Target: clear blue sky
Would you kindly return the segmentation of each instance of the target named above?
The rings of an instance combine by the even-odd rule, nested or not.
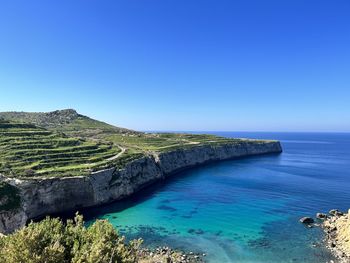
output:
[[[240,130],[263,131],[350,131],[350,0],[240,0],[98,0],[22,1],[0,1],[0,111],[47,111],[65,108],[73,108],[84,114],[121,126],[142,130]]]

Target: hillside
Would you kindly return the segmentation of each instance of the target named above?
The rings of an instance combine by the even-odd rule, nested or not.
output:
[[[193,147],[197,145],[210,144],[235,143],[239,143],[243,141],[242,139],[231,139],[210,135],[200,134],[202,135],[171,133],[144,133],[114,126],[88,117],[80,114],[72,109],[66,109],[45,113],[11,112],[0,112],[0,118],[10,121],[21,123],[34,124],[38,126],[49,130],[55,132],[63,133],[70,136],[110,142],[128,149],[133,152],[141,152],[145,153],[152,152],[159,152],[171,150],[178,148],[189,147]]]
[[[50,131],[32,124],[17,123],[8,121],[0,120],[0,172],[8,176],[23,177],[34,177],[46,175],[69,175],[67,176],[85,174],[97,169],[101,169],[110,165],[113,165],[118,156],[122,153],[120,148],[115,146],[111,143],[95,141],[70,137],[64,134]]]
[[[0,113],[0,173],[6,176],[28,178],[42,176],[64,176],[83,175],[112,166],[117,167],[122,167],[127,163],[143,156],[206,145],[238,145],[248,141],[243,139],[231,139],[210,135],[202,135],[167,133],[157,133],[147,134],[113,126],[82,115],[71,109],[42,113],[10,112]],[[256,140],[249,140],[251,144],[263,142]]]
[[[73,136],[98,138],[102,134],[135,134],[139,133],[128,129],[118,127],[99,121],[95,120],[83,115],[79,114],[73,109],[66,109],[64,110],[59,110],[51,112],[4,112],[0,112],[0,118],[10,121],[13,121],[21,123],[27,123],[34,124],[40,127],[50,130],[58,132],[63,132]]]

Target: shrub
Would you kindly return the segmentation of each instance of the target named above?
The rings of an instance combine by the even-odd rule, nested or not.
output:
[[[109,222],[103,220],[99,220],[89,227],[85,228],[82,216],[77,215],[73,220],[67,220],[66,225],[56,218],[53,219],[48,217],[39,223],[31,223],[27,226],[11,235],[0,239],[0,262],[13,263],[113,263],[133,263],[138,261],[138,251],[142,240],[134,240],[128,243],[125,242],[124,237],[119,236],[117,232]]]
[[[27,177],[33,177],[35,175],[35,171],[32,169],[27,169],[24,171],[24,175]]]
[[[6,211],[16,209],[20,207],[20,197],[18,188],[9,184],[4,182],[0,182],[0,212],[2,211]]]

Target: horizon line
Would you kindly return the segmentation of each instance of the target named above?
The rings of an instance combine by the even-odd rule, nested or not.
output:
[[[223,132],[236,132],[255,133],[253,132],[260,133],[342,133],[346,134],[350,133],[350,131],[263,131],[259,130],[259,131],[239,130],[191,130],[140,130],[141,132],[152,133],[189,133],[208,132],[212,133]]]

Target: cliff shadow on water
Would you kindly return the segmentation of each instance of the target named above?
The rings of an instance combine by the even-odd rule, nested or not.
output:
[[[55,213],[48,215],[52,217],[59,217],[65,220],[74,218],[74,217],[77,212],[83,215],[85,221],[92,221],[99,219],[99,215],[104,214],[118,213],[142,203],[148,200],[162,191],[166,187],[181,180],[197,177],[196,173],[192,172],[196,170],[214,167],[219,164],[228,164],[233,161],[237,160],[238,161],[242,160],[249,161],[257,161],[261,160],[260,157],[277,156],[281,155],[282,151],[278,153],[266,153],[258,156],[256,155],[236,157],[225,160],[211,160],[199,165],[193,165],[185,168],[177,169],[176,171],[169,173],[166,177],[161,180],[157,180],[144,185],[143,187],[137,190],[134,194],[123,199],[91,207],[77,209],[60,213]],[[38,221],[43,220],[44,216],[34,218],[34,221]]]

